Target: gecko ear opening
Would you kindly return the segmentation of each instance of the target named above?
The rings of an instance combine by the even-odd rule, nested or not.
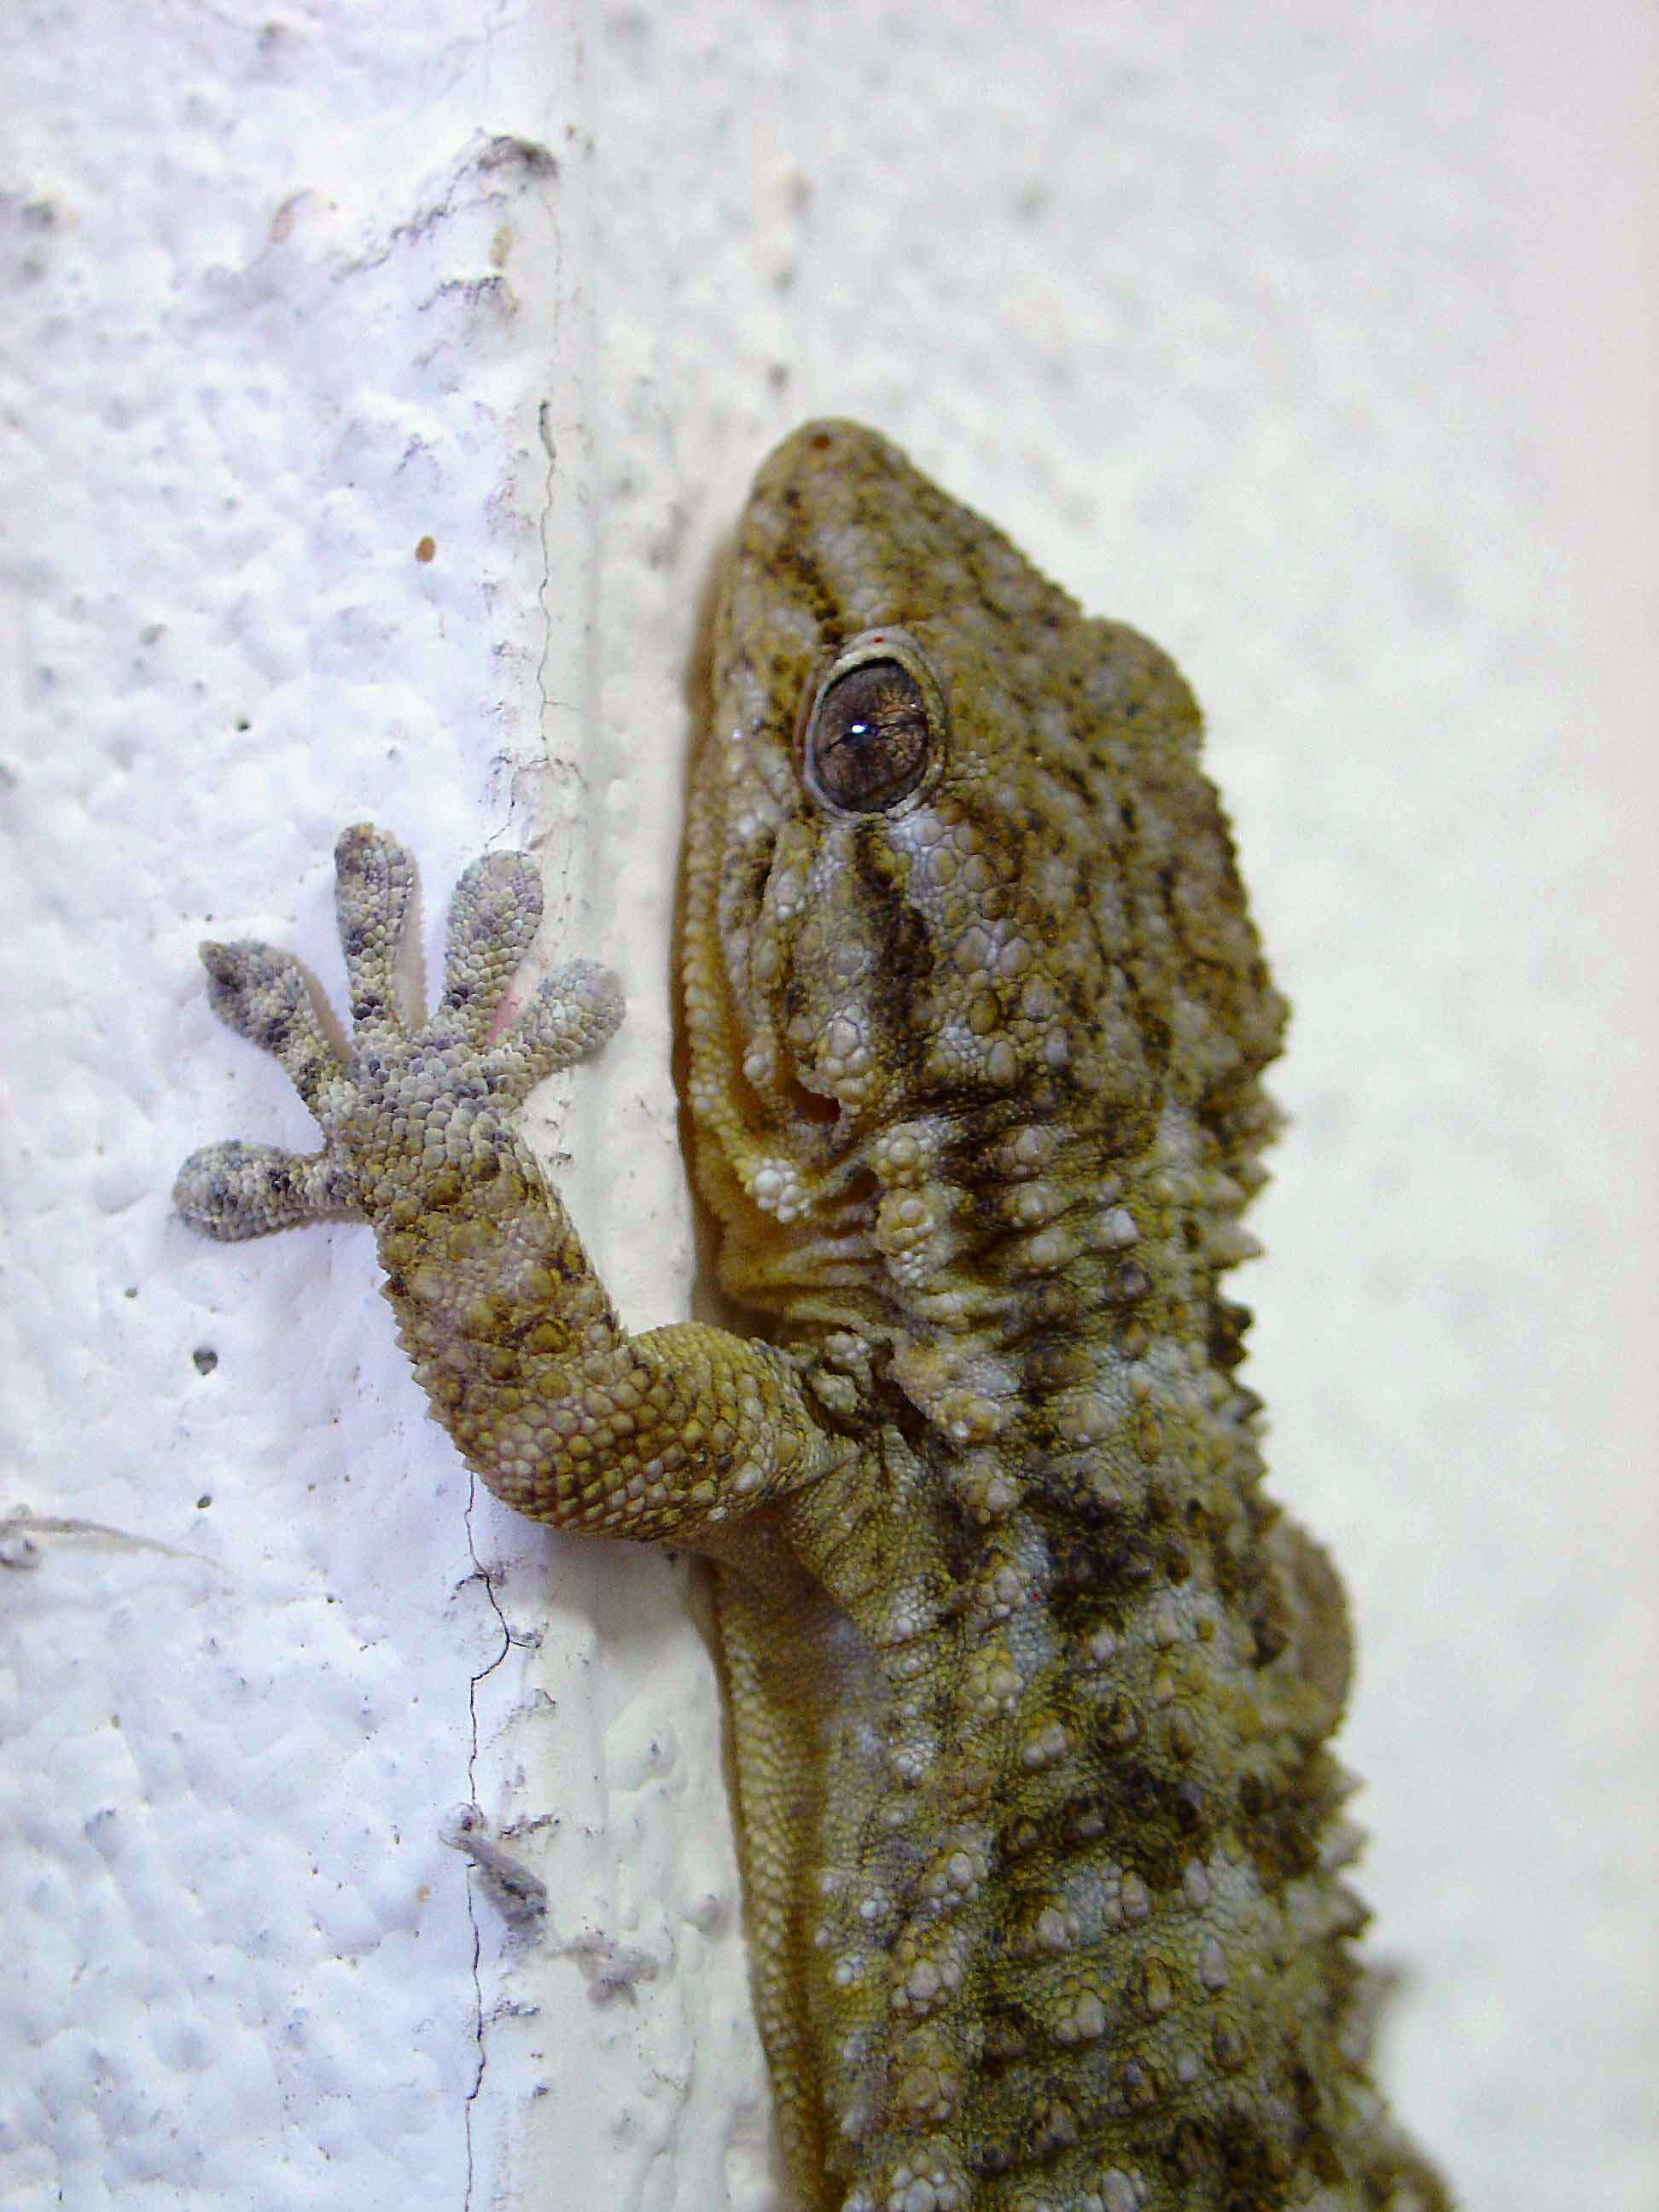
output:
[[[943,763],[949,723],[943,691],[927,657],[908,632],[891,627],[862,633],[841,649],[817,683],[801,726],[799,746],[803,778],[815,798],[829,810],[845,816],[890,811],[937,778]]]

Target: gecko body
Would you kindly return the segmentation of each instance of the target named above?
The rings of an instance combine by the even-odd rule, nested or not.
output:
[[[438,1419],[499,1497],[564,1528],[690,1545],[714,1564],[757,2000],[793,2188],[817,2212],[1446,2212],[1443,2187],[1397,2130],[1368,2074],[1342,1774],[1329,1753],[1350,1667],[1342,1592],[1325,1555],[1263,1496],[1254,1399],[1236,1377],[1248,1316],[1224,1294],[1273,1114],[1260,1085],[1285,1018],[1246,910],[1225,820],[1199,764],[1199,713],[1169,658],[1126,626],[1088,619],[1007,542],[867,429],[830,421],[797,431],[761,470],[730,555],[712,641],[708,718],[694,769],[685,871],[684,992],[695,1173],[720,1230],[720,1276],[755,1334],[682,1323],[628,1335],[511,1115],[535,1080],[599,1048],[622,1013],[615,982],[580,962],[556,973],[501,1038],[494,1013],[540,915],[534,870],[520,855],[479,862],[457,891],[441,1006],[415,1029],[398,1017],[392,975],[413,883],[408,855],[367,827],[341,839],[339,908],[355,1031],[349,1060],[328,1045],[295,963],[258,945],[204,947],[216,1006],[282,1060],[324,1128],[320,1154],[212,1146],[180,1174],[180,1211],[222,1237],[343,1212],[373,1224],[399,1332]]]

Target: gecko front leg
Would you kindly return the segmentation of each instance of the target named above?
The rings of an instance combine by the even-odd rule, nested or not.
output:
[[[621,991],[608,971],[580,960],[556,970],[505,1034],[493,1035],[501,998],[541,917],[540,884],[528,855],[495,854],[473,864],[460,882],[450,913],[443,994],[431,1019],[410,1025],[398,1012],[395,973],[414,897],[410,854],[385,832],[358,824],[337,844],[337,906],[352,1012],[352,1050],[343,1057],[325,1033],[294,957],[255,942],[203,945],[213,1006],[228,1024],[276,1056],[323,1130],[323,1148],[310,1156],[232,1140],[197,1152],[180,1171],[173,1194],[180,1216],[202,1232],[229,1241],[325,1218],[362,1218],[374,1228],[399,1334],[436,1416],[489,1488],[520,1512],[574,1529],[688,1542],[822,1470],[836,1455],[783,1353],[719,1330],[688,1322],[630,1337],[621,1327],[567,1214],[509,1118],[538,1081],[599,1049],[622,1019]]]

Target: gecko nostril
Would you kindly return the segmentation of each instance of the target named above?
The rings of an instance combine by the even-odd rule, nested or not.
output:
[[[822,1125],[832,1124],[839,1121],[842,1112],[840,1103],[833,1097],[810,1089],[793,1074],[786,1079],[786,1091],[792,1108],[803,1119]]]

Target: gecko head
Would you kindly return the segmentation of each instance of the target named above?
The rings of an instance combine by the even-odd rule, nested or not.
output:
[[[684,970],[690,1102],[702,1179],[718,1206],[824,1228],[905,1128],[929,1144],[985,1142],[1022,1121],[1085,1122],[1130,1147],[1145,1139],[1172,1079],[1197,1092],[1249,1082],[1276,1044],[1280,1016],[1243,902],[1224,819],[1197,762],[1200,718],[1168,656],[1127,627],[1088,620],[996,530],[939,490],[884,439],[854,423],[829,420],[797,430],[762,467],[728,559],[711,642],[710,719],[694,770],[687,849]]]

